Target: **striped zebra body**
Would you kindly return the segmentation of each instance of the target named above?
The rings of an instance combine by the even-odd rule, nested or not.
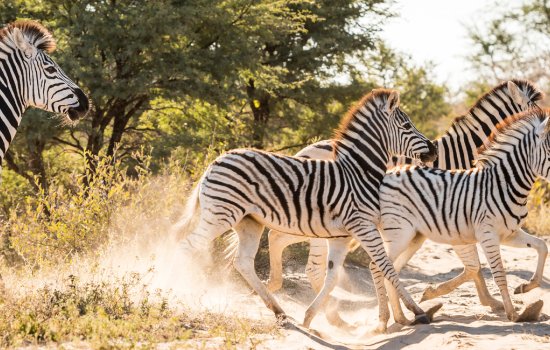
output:
[[[445,169],[466,169],[471,167],[473,162],[478,156],[477,150],[495,129],[498,123],[506,120],[514,114],[532,107],[537,109],[536,102],[542,98],[541,92],[529,82],[520,80],[514,80],[500,84],[485,94],[471,107],[468,113],[464,116],[457,118],[443,136],[433,141],[438,151],[438,157],[431,165]],[[268,287],[272,292],[282,287],[282,250],[290,244],[310,240],[310,251],[306,268],[306,273],[313,288],[316,292],[320,292],[326,272],[328,248],[326,240],[292,236],[276,231],[270,231],[269,235],[270,273]],[[460,247],[457,252],[467,268],[461,278],[463,282],[474,278],[481,303],[496,309],[502,309],[502,304],[491,296],[481,274],[476,245],[468,247]],[[307,147],[295,155],[301,157],[327,159],[332,158],[332,146],[330,140],[324,140]],[[346,326],[346,322],[340,318],[334,305],[331,309],[324,311],[330,323],[342,327]],[[420,164],[417,160],[401,156],[394,156],[388,164],[388,168],[406,164]],[[410,245],[406,255],[412,256],[422,245],[424,239],[420,237]],[[450,288],[441,288],[423,296],[428,299],[450,292]],[[401,310],[394,310],[397,319],[403,323],[407,321]],[[352,243],[348,248],[352,250],[358,247],[358,243]],[[379,325],[381,331],[385,330],[385,325]],[[400,261],[395,265],[402,267]],[[381,314],[381,319],[387,317]]]
[[[359,240],[374,260],[380,265],[385,277],[392,281],[406,304],[422,321],[426,321],[424,314],[400,284],[386,255],[376,225],[379,215],[378,188],[385,174],[387,162],[391,154],[400,154],[432,160],[436,153],[432,144],[413,127],[408,116],[398,108],[399,98],[396,91],[379,89],[365,96],[343,121],[339,132],[340,136],[334,141],[334,160],[315,160],[285,156],[254,150],[235,150],[222,155],[209,166],[195,190],[183,219],[176,226],[176,230],[187,229],[196,209],[200,207],[200,217],[197,227],[183,239],[183,247],[189,254],[205,247],[216,237],[231,229],[238,234],[238,247],[235,259],[235,266],[268,307],[278,316],[284,317],[284,312],[254,272],[254,260],[264,226],[277,229],[298,236],[330,238],[337,245],[346,245],[353,237]],[[308,326],[326,296],[319,296],[312,304],[306,313],[304,324]],[[342,262],[334,262],[338,267]]]
[[[550,180],[550,138],[547,127],[550,110],[531,110],[520,114],[509,120],[491,137],[493,141],[481,155],[474,169],[453,171],[411,166],[393,169],[385,178],[380,189],[381,211],[380,225],[388,254],[393,262],[406,250],[411,241],[419,234],[436,242],[460,246],[479,243],[484,251],[501,294],[508,319],[514,321],[518,319],[509,295],[506,278],[500,255],[500,243],[514,246],[535,247],[540,251],[537,269],[532,279],[535,284],[540,284],[547,252],[546,243],[528,234],[521,229],[527,215],[527,197],[537,177]],[[392,305],[399,303],[399,298],[388,285]]]
[[[34,107],[66,116],[73,121],[85,115],[89,109],[88,100],[80,88],[66,76],[61,69],[48,55],[55,47],[55,43],[50,33],[38,23],[30,21],[17,21],[0,30],[0,163],[14,137],[24,112],[29,107]]]

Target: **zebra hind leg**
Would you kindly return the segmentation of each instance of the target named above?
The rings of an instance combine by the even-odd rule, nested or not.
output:
[[[287,318],[284,312],[273,296],[259,278],[255,272],[254,261],[259,245],[264,226],[250,217],[245,217],[233,228],[237,232],[239,239],[239,243],[234,262],[234,266],[247,282],[252,289],[258,294],[268,308],[273,311],[278,320],[282,321]]]
[[[458,245],[452,246],[455,252],[462,262],[464,266],[464,270],[456,277],[448,281],[443,282],[435,287],[428,287],[424,292],[421,301],[429,300],[447,294],[451,292],[465,282],[473,279],[475,283],[477,291],[481,304],[485,306],[489,306],[494,311],[504,310],[503,304],[492,296],[488,290],[484,279],[481,273],[481,266],[477,252],[477,248],[475,244],[469,245]]]
[[[283,250],[289,245],[307,240],[307,237],[290,235],[274,230],[270,230],[268,234],[269,248],[270,276],[267,285],[268,291],[274,292],[280,289],[283,283],[282,258]]]
[[[327,265],[327,271],[323,286],[312,303],[310,305],[306,311],[303,324],[305,327],[309,328],[311,322],[318,311],[324,308],[330,293],[336,285],[340,273],[343,267],[343,262],[348,251],[348,245],[351,239],[352,238],[335,238],[329,240],[328,260]]]
[[[306,274],[311,285],[316,293],[320,292],[323,286],[327,268],[328,244],[327,239],[319,238],[312,238],[310,241],[310,249],[308,257],[308,261],[306,267]],[[334,297],[329,297],[324,310],[328,323],[336,327],[351,330],[357,328],[343,320],[338,311],[340,307],[340,300]],[[340,273],[339,276],[343,276]]]
[[[507,237],[502,243],[504,245],[521,248],[529,247],[537,250],[538,254],[538,261],[536,270],[529,282],[522,284],[515,288],[514,293],[515,294],[525,293],[541,285],[545,262],[548,255],[548,247],[544,241],[527,233],[524,230],[520,229],[511,236]]]

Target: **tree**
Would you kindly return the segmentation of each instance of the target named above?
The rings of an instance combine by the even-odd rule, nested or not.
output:
[[[472,63],[475,69],[491,82],[520,77],[537,82],[542,85],[550,83],[550,74],[547,67],[550,63],[550,52],[546,48],[550,43],[550,3],[546,0],[528,0],[518,7],[499,9],[494,9],[498,16],[485,24],[483,28],[470,28],[470,37],[476,46],[476,51],[472,57]]]
[[[91,160],[102,152],[112,157],[118,144],[122,156],[141,146],[139,137],[129,138],[138,142],[122,142],[125,135],[147,131],[139,125],[139,116],[151,108],[151,101],[158,99],[190,98],[211,103],[229,112],[224,118],[239,118],[245,105],[250,115],[251,137],[245,143],[264,147],[264,136],[271,118],[288,99],[308,104],[313,94],[322,94],[324,80],[346,69],[353,70],[347,58],[373,47],[382,19],[390,15],[386,10],[385,0],[347,0],[315,2],[308,0],[278,1],[208,1],[204,0],[180,1],[53,0],[47,2],[28,0],[8,0],[0,4],[0,19],[5,23],[20,18],[37,19],[53,29],[59,48],[55,57],[69,75],[88,90],[93,104],[90,117],[76,128],[68,130],[58,137],[40,142],[42,150],[50,142],[67,146],[88,154]],[[360,22],[366,18],[372,22],[367,25]],[[280,116],[293,114],[288,110]]]
[[[385,19],[392,15],[386,0],[349,0],[325,1],[177,0],[142,1],[120,0],[6,0],[0,4],[0,20],[5,23],[18,18],[38,19],[52,29],[58,41],[58,49],[54,57],[69,75],[89,92],[93,106],[90,115],[76,127],[57,130],[55,122],[48,124],[48,119],[30,119],[21,140],[15,144],[9,167],[29,179],[39,176],[42,186],[47,181],[49,166],[43,156],[56,148],[71,149],[76,154],[86,154],[92,168],[99,155],[123,157],[144,146],[154,147],[154,161],[160,162],[175,151],[191,157],[202,157],[206,147],[218,153],[228,148],[252,146],[276,150],[303,144],[316,137],[329,137],[345,110],[373,87],[383,85],[404,89],[416,89],[407,103],[413,111],[416,101],[426,101],[419,107],[424,116],[431,105],[441,107],[443,92],[430,85],[429,68],[407,66],[407,59],[396,53],[389,62],[380,62],[381,42],[377,36]],[[392,64],[400,64],[398,76]],[[379,68],[365,70],[365,65]],[[385,73],[387,80],[378,79]]]

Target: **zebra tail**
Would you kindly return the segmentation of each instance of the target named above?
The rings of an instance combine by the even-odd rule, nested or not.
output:
[[[186,203],[184,211],[181,217],[173,226],[171,230],[171,237],[179,240],[183,238],[191,232],[196,226],[200,217],[200,208],[199,197],[200,187],[198,184],[192,191],[189,196]]]

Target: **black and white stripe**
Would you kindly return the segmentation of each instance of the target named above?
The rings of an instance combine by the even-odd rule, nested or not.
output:
[[[48,55],[55,47],[55,43],[50,33],[38,23],[30,21],[17,21],[0,30],[0,162],[14,137],[24,112],[29,107],[35,107],[51,112],[68,116],[71,120],[75,120],[85,115],[88,110],[88,100],[80,88],[66,76],[61,69]]]
[[[419,234],[436,242],[454,245],[468,245],[479,243],[484,251],[501,294],[508,319],[515,321],[518,317],[511,301],[507,286],[506,276],[500,256],[500,243],[514,246],[535,247],[539,250],[539,264],[532,280],[533,284],[540,284],[547,252],[546,243],[526,233],[521,228],[527,215],[527,198],[537,176],[550,180],[550,139],[547,129],[550,110],[530,110],[509,119],[496,133],[488,147],[480,156],[475,168],[467,170],[449,171],[423,167],[408,166],[394,169],[386,175],[380,189],[382,233],[390,259],[394,261],[405,251],[412,240]],[[389,285],[390,298],[393,306],[400,301]]]
[[[406,304],[421,320],[425,321],[424,313],[412,299],[401,285],[391,263],[387,258],[376,225],[379,215],[378,188],[386,172],[386,165],[392,153],[422,158],[426,161],[434,160],[435,152],[433,144],[417,131],[406,114],[399,109],[399,95],[396,91],[379,89],[365,96],[343,121],[338,136],[334,141],[334,160],[312,160],[247,149],[230,151],[216,159],[205,172],[189,202],[188,211],[177,227],[186,228],[195,210],[200,206],[200,220],[193,232],[184,239],[184,248],[190,252],[200,247],[204,247],[216,237],[233,228],[239,236],[238,248],[235,259],[235,266],[251,286],[275,314],[283,316],[284,312],[256,275],[254,268],[254,260],[264,225],[293,235],[327,238],[336,245],[347,245],[354,236],[381,269],[385,277],[394,284]],[[308,309],[304,323],[307,326],[328,295],[319,295]],[[333,271],[329,271],[325,284],[335,283]],[[334,260],[333,264],[339,268],[342,262]]]
[[[466,169],[471,167],[473,162],[478,156],[477,150],[495,129],[497,125],[518,112],[533,108],[539,108],[536,104],[542,97],[542,93],[530,82],[522,80],[512,80],[500,84],[482,96],[470,109],[464,116],[456,118],[451,126],[444,135],[433,141],[438,151],[438,158],[433,162],[433,166],[445,169]],[[285,247],[291,244],[307,240],[308,238],[289,235],[271,230],[269,234],[270,274],[268,288],[273,292],[282,286],[282,252]],[[319,292],[323,285],[327,263],[327,242],[322,239],[310,239],[310,248],[306,272],[307,276],[315,291]],[[475,246],[468,248],[460,248],[457,252],[467,267],[473,267],[468,269],[469,274],[461,277],[465,279],[474,278],[482,304],[498,308],[499,304],[489,293],[485,284],[479,268],[480,264]],[[331,159],[333,154],[331,140],[325,140],[307,147],[295,155],[315,159]],[[418,163],[413,159],[401,156],[393,156],[388,168],[400,165]],[[342,326],[346,323],[340,318],[333,307],[332,312],[325,312],[331,324]],[[411,244],[407,253],[412,256],[422,245],[423,240],[417,239],[415,244]],[[403,322],[407,322],[401,312],[397,317]],[[359,246],[355,244],[350,250]],[[474,272],[473,277],[469,272]],[[373,271],[376,275],[380,273]]]

